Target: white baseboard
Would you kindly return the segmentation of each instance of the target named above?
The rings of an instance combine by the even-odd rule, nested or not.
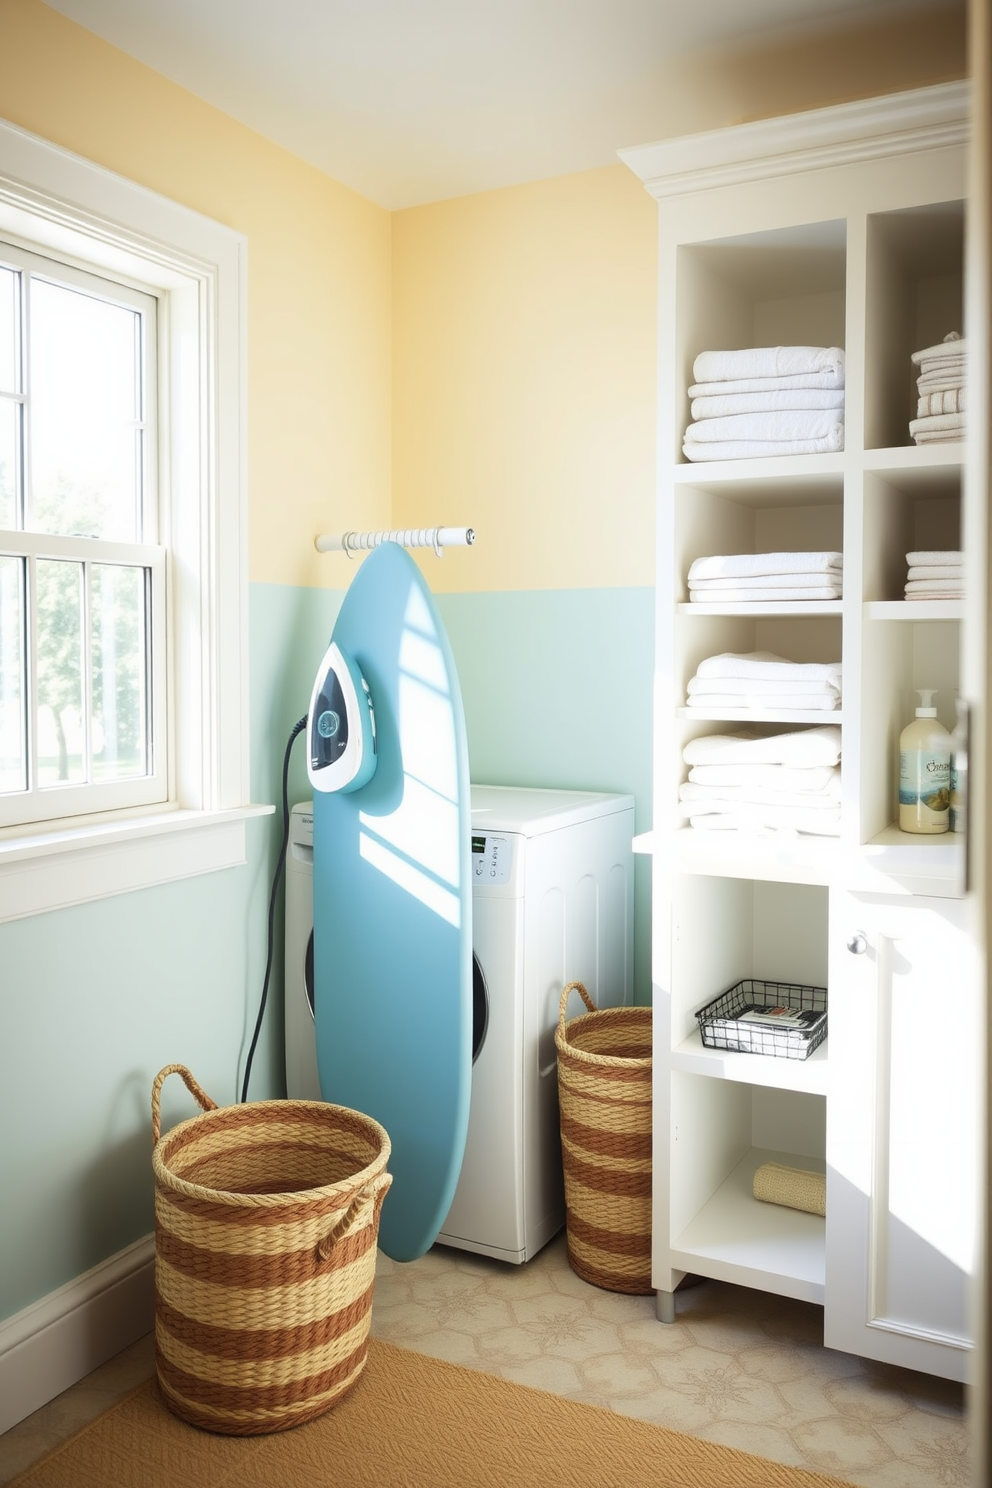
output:
[[[0,1433],[8,1429],[154,1328],[154,1237],[148,1235],[0,1324]]]

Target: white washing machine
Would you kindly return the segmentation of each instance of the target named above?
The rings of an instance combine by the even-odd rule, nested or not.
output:
[[[530,1259],[564,1224],[554,1036],[563,984],[583,980],[599,1007],[629,1003],[632,997],[633,797],[622,795],[472,785],[472,832],[474,991],[473,1077],[469,1125],[461,1177],[437,1242],[517,1263]],[[320,1099],[312,1015],[312,814],[307,804],[293,807],[286,867],[286,1063],[289,1096]],[[583,1011],[577,996],[568,1008],[569,1017]]]

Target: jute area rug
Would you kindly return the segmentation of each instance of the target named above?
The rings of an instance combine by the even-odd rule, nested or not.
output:
[[[839,1480],[787,1466],[437,1360],[372,1339],[365,1371],[351,1392],[318,1421],[283,1433],[249,1439],[214,1436],[178,1421],[161,1402],[155,1380],[150,1380],[14,1481],[18,1488],[241,1488],[851,1488]]]

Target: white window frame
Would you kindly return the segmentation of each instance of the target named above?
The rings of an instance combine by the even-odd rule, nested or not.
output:
[[[243,235],[0,120],[0,233],[148,286],[161,296],[159,398],[166,411],[160,461],[160,540],[167,549],[167,596],[170,768],[168,806],[137,808],[0,831],[0,922],[244,863],[246,818],[273,809],[249,805],[247,646],[246,367],[246,240]]]
[[[159,513],[158,444],[158,327],[162,302],[149,289],[58,258],[0,234],[0,263],[34,280],[46,280],[133,310],[142,316],[141,381],[150,421],[145,418],[137,536],[128,542],[66,536],[37,529],[29,506],[26,529],[0,534],[0,552],[26,561],[26,596],[35,593],[34,565],[42,559],[57,559],[82,566],[116,564],[147,572],[145,643],[150,641],[144,703],[148,716],[147,740],[149,755],[145,772],[98,782],[92,779],[38,785],[32,767],[37,741],[37,670],[34,652],[36,633],[29,597],[26,653],[29,775],[29,788],[0,796],[0,827],[22,823],[40,825],[81,813],[89,816],[139,805],[164,804],[169,801],[169,722],[167,704],[167,641],[165,551],[158,543]],[[31,378],[26,392],[14,396],[28,403],[28,421],[21,453],[30,498],[31,494]],[[83,633],[81,729],[88,734],[93,716],[85,685],[89,648]]]

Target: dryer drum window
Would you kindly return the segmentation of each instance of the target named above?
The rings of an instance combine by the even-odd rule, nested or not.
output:
[[[489,1008],[489,996],[483,972],[477,957],[473,953],[473,1033],[472,1060],[474,1065],[483,1046],[488,1028]],[[314,934],[311,929],[306,950],[304,971],[306,994],[311,1017],[314,1017]]]

